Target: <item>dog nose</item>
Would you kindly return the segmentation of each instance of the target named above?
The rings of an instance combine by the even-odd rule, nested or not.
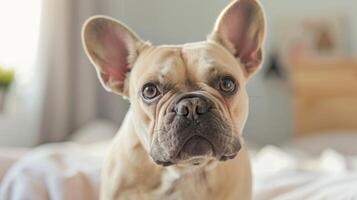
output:
[[[190,119],[197,119],[199,116],[204,114],[208,112],[209,110],[209,106],[207,102],[203,99],[199,97],[187,97],[189,98],[184,98],[179,101],[176,105],[176,114],[182,116],[184,116]]]

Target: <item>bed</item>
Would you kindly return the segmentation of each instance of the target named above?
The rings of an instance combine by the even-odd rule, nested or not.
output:
[[[253,155],[253,169],[255,186],[254,199],[260,200],[271,199],[282,200],[321,199],[357,199],[357,147],[355,143],[357,140],[357,134],[350,132],[341,132],[333,133],[317,134],[313,137],[300,139],[280,147],[270,146],[265,147]]]
[[[59,200],[94,200],[98,198],[100,179],[100,171],[104,156],[110,143],[110,139],[114,136],[118,128],[115,124],[102,120],[98,120],[87,125],[75,132],[67,142],[42,145],[33,149],[25,148],[0,148],[0,200],[44,200],[48,199]]]
[[[357,145],[355,145],[357,134],[353,133],[329,133],[306,139],[300,139],[280,147],[274,146],[267,146],[259,150],[251,150],[254,179],[254,199],[260,200],[279,199],[285,200],[316,199],[357,199]],[[98,141],[84,144],[74,141],[63,143],[43,145],[35,149],[25,149],[15,152],[14,158],[18,156],[17,161],[7,165],[8,169],[0,184],[0,199],[12,200],[33,199],[40,200],[44,199],[93,200],[98,199],[100,170],[103,159],[109,144],[109,140]]]

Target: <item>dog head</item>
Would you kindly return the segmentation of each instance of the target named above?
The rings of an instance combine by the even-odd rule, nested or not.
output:
[[[246,84],[249,79],[257,70],[262,62],[262,48],[265,31],[265,21],[263,11],[259,3],[255,0],[239,0],[231,3],[220,15],[212,32],[206,41],[174,46],[154,46],[143,41],[125,25],[111,18],[100,16],[90,18],[85,24],[83,30],[83,41],[85,49],[91,61],[94,65],[100,80],[105,89],[121,95],[129,99],[131,103],[132,113],[136,131],[143,145],[156,163],[165,166],[173,164],[197,164],[204,163],[210,160],[221,160],[234,159],[241,147],[240,137],[248,115],[248,96],[246,92]]]

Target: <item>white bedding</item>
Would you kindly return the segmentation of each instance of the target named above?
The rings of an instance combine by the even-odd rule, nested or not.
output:
[[[11,168],[7,173],[0,185],[0,199],[5,200],[43,200],[47,199],[56,200],[91,200],[98,199],[99,182],[101,165],[108,143],[103,143],[84,145],[69,143],[64,143],[60,144],[53,144],[43,146],[31,151],[23,157],[15,164]]]
[[[41,146],[32,150],[26,149],[6,149],[6,151],[0,151],[0,200],[43,200],[47,199],[56,200],[90,200],[98,199],[100,170],[104,156],[109,145],[109,141],[114,135],[118,129],[117,125],[105,120],[96,120],[87,124],[73,134],[73,137],[70,138],[71,142],[55,144],[50,144]],[[1,179],[5,172],[5,177]]]
[[[263,149],[253,157],[254,189],[254,199],[260,200],[271,199],[281,200],[324,199],[339,200],[350,199],[352,200],[357,199],[357,157],[344,156],[338,153],[334,150],[328,149],[322,152],[322,154],[316,157],[297,155],[294,153],[288,153],[279,148],[270,146]]]
[[[357,157],[347,156],[330,149],[326,149],[319,154],[312,155],[293,149],[281,149],[273,146],[269,146],[264,148],[256,153],[252,153],[252,157],[254,178],[254,199],[294,199],[298,200],[303,199],[357,199]],[[20,159],[7,173],[0,185],[0,199],[8,200],[37,199],[35,200],[49,199],[60,200],[64,199],[89,200],[98,198],[100,170],[101,164],[107,148],[109,144],[107,142],[82,145],[75,143],[67,143],[46,145],[31,151]]]

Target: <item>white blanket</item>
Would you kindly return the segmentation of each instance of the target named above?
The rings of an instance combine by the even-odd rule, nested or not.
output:
[[[108,143],[104,143],[87,145],[82,145],[70,143],[45,145],[30,152],[22,158],[15,164],[11,168],[7,173],[0,186],[0,199],[5,200],[44,200],[48,199],[55,200],[91,200],[98,199],[99,184],[100,176],[100,170],[102,162]]]
[[[108,143],[82,145],[71,143],[56,144],[46,145],[31,151],[25,156],[20,159],[7,173],[0,186],[0,200],[42,200],[46,199],[61,200],[87,200],[98,199],[98,196],[101,164],[107,148]],[[332,150],[328,150],[316,157],[289,153],[285,150],[270,146],[262,149],[257,153],[252,156],[254,179],[254,199],[280,199],[284,200],[319,199],[357,199],[357,159],[350,157],[344,156]]]
[[[294,153],[288,154],[287,152],[275,147],[270,146],[263,149],[253,157],[254,188],[255,192],[254,199],[263,200],[269,199],[284,200],[310,200],[320,199],[326,200],[330,199],[332,200],[357,199],[357,158],[344,156],[333,150],[325,150],[320,156],[316,157],[305,156]]]

